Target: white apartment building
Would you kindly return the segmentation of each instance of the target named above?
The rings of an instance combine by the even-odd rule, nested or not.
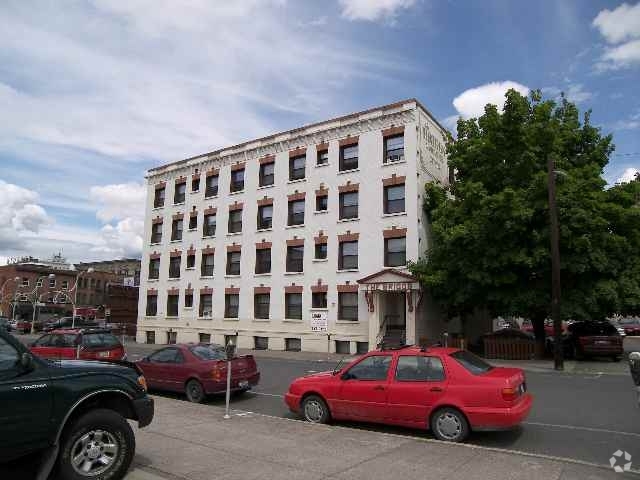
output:
[[[408,260],[416,259],[429,247],[428,224],[422,208],[425,182],[449,183],[443,128],[417,100],[411,99],[280,133],[149,170],[146,177],[148,186],[140,288],[137,341],[150,343],[203,342],[223,343],[233,336],[239,348],[355,353],[375,348],[381,341],[403,340],[408,343],[437,338],[442,330],[441,319],[429,296],[405,267]]]

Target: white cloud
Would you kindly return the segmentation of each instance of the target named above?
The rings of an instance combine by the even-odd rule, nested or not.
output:
[[[568,100],[574,103],[579,104],[594,98],[594,93],[585,90],[583,84],[578,84],[570,83],[563,89],[554,86],[541,88],[543,94],[556,100],[559,100],[561,95],[563,92]]]
[[[640,37],[640,2],[634,6],[624,3],[613,10],[605,9],[599,12],[591,24],[596,27],[609,43],[617,43],[637,37]]]
[[[490,103],[498,106],[499,111],[503,109],[505,101],[505,93],[510,89],[514,89],[523,95],[529,95],[529,88],[516,82],[510,81],[504,81],[502,82],[493,82],[466,90],[459,95],[453,100],[453,104],[459,115],[466,119],[471,118],[477,118],[483,114],[485,106]]]
[[[416,3],[416,0],[339,0],[342,10],[342,16],[349,20],[359,20],[374,21],[386,18],[393,18],[402,9],[408,9]]]
[[[5,249],[14,248],[20,245],[25,234],[31,233],[36,234],[40,231],[41,227],[51,223],[51,219],[46,212],[38,203],[38,196],[36,192],[21,187],[4,181],[0,179],[0,249]]]
[[[630,167],[629,166],[623,173],[616,181],[615,183],[626,183],[630,182],[636,178],[636,175],[640,174],[640,170],[638,168]]]
[[[624,3],[613,10],[605,9],[599,12],[592,23],[599,31],[608,43],[615,46],[606,47],[602,56],[595,66],[597,71],[615,70],[640,65],[640,3],[633,6]]]

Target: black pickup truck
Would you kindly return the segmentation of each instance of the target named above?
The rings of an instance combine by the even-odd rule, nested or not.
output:
[[[126,419],[136,420],[141,428],[152,422],[154,411],[153,399],[146,394],[146,382],[142,373],[135,365],[125,362],[108,363],[93,361],[47,361],[34,356],[12,335],[0,329],[0,473],[4,466],[20,463],[23,456],[30,463],[34,457],[41,461],[32,477],[38,479],[57,478],[67,480],[117,480],[124,476],[135,454],[135,435]]]

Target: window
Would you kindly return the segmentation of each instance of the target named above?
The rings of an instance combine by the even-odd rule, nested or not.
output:
[[[262,293],[260,294],[254,294],[254,317],[258,319],[269,319],[270,299],[270,293]]]
[[[290,319],[302,319],[302,293],[285,293],[285,318]]]
[[[201,276],[205,277],[209,277],[214,275],[214,253],[204,254],[203,253],[201,261]]]
[[[341,354],[348,355],[351,353],[351,348],[350,341],[346,341],[336,340],[335,343],[335,350],[337,354]]]
[[[199,176],[195,178],[192,178],[192,185],[191,183],[192,188],[192,192],[198,192],[200,187],[200,178]]]
[[[25,277],[23,277],[22,280],[22,286],[24,287],[28,287],[29,285],[29,278]]]
[[[361,355],[362,354],[366,354],[369,350],[369,346],[368,342],[356,342],[356,353]]]
[[[180,278],[181,260],[181,256],[173,256],[175,257],[170,257],[169,266],[169,278]]]
[[[156,244],[161,242],[162,238],[162,223],[156,223],[152,225],[151,242],[152,244]]]
[[[175,294],[169,294],[167,297],[167,316],[176,317],[178,316],[179,299],[179,295]]]
[[[358,268],[358,241],[346,241],[344,242],[340,242],[339,247],[339,257],[338,266],[339,270],[356,269]]]
[[[240,270],[241,252],[227,252],[227,258],[226,275],[240,275]]]
[[[212,294],[208,293],[200,293],[199,314],[200,317],[208,318],[212,317]]]
[[[155,331],[146,331],[146,343],[149,344],[155,344]]]
[[[19,355],[17,350],[10,344],[5,340],[0,337],[0,371],[8,371],[13,369],[17,367],[19,359]],[[18,386],[13,388],[19,388]]]
[[[327,244],[325,243],[317,243],[315,246],[315,259],[321,260],[322,259],[326,259],[327,257]]]
[[[346,372],[347,378],[358,380],[372,380],[383,381],[387,379],[392,357],[389,355],[373,355],[365,358],[363,360],[352,367]]]
[[[257,230],[272,228],[273,206],[271,205],[264,205],[258,207]]]
[[[405,212],[405,184],[400,185],[384,186],[384,213],[387,214]]]
[[[158,351],[149,356],[149,361],[156,363],[176,363],[176,360],[178,352],[177,348],[165,348]],[[169,335],[167,337],[170,341]],[[168,335],[171,332],[167,332]]]
[[[261,337],[255,336],[254,339],[254,349],[257,350],[267,350],[268,348],[268,342],[269,338],[267,337]]]
[[[263,248],[259,249],[256,249],[256,257],[255,274],[271,273],[271,248]]]
[[[149,316],[155,316],[157,313],[157,296],[155,295],[147,295],[146,310],[146,315]]]
[[[217,196],[218,194],[218,179],[219,179],[218,175],[214,175],[206,177],[205,198]]]
[[[289,163],[289,180],[299,180],[305,178],[305,165],[306,155],[302,155],[290,158]]]
[[[189,228],[190,230],[194,230],[197,229],[197,215],[191,215],[189,219]]]
[[[161,187],[163,188],[156,188],[154,198],[154,208],[159,208],[164,206],[165,198],[165,187]]]
[[[244,190],[244,169],[240,169],[236,170],[233,170],[231,173],[230,192],[238,192]]]
[[[239,294],[225,294],[225,312],[224,314],[225,318],[238,318],[239,300]]]
[[[316,165],[319,166],[323,165],[327,165],[329,161],[328,152],[327,148],[323,150],[318,150],[317,155]]]
[[[238,233],[242,231],[242,209],[238,209],[236,210],[230,210],[229,214],[228,227],[228,233]]]
[[[385,256],[384,258],[386,267],[402,266],[406,265],[406,237],[400,237],[398,238],[391,238],[385,239]]]
[[[313,292],[312,295],[312,308],[327,308],[327,293],[325,292]]]
[[[181,219],[177,219],[172,221],[172,229],[171,240],[174,241],[182,240],[183,226],[183,220]]]
[[[395,377],[397,381],[443,381],[445,377],[443,366],[441,361],[438,357],[416,356],[400,356],[398,360]]]
[[[298,338],[285,338],[285,350],[288,351],[295,351],[297,352],[301,351],[301,340]]]
[[[221,360],[226,359],[226,355],[224,355],[222,349],[217,349],[199,345],[190,348],[190,351],[199,358],[203,360]],[[199,343],[209,344],[211,341],[211,334],[207,333],[198,333]]]
[[[484,373],[494,368],[494,367],[489,364],[482,359],[471,353],[465,350],[461,350],[455,352],[449,355],[453,358],[462,366],[468,371],[474,375],[479,375]]]
[[[358,296],[357,292],[338,292],[338,319],[343,320],[358,321]]]
[[[275,163],[266,163],[260,165],[259,174],[259,186],[262,187],[266,186],[270,186],[274,184],[274,169]]]
[[[286,267],[286,272],[302,272],[303,270],[304,246],[287,246]]]
[[[62,283],[62,287],[60,287],[64,290],[68,289],[69,285],[68,280],[63,280]]]
[[[54,278],[49,278],[49,288],[55,288],[56,284],[56,279]]]
[[[203,237],[215,236],[216,230],[216,214],[209,214],[204,216],[203,231]]]
[[[288,225],[304,225],[304,218],[305,200],[293,200],[288,202]]]
[[[384,138],[384,157],[383,162],[388,163],[400,161],[404,160],[404,137],[403,133],[398,135],[390,136]]]
[[[353,170],[358,168],[358,144],[345,146],[340,147],[339,171]]]
[[[347,192],[339,194],[339,219],[350,219],[358,217],[358,192]]]
[[[195,263],[196,257],[195,253],[191,253],[187,255],[187,259],[186,268],[189,269],[195,268]]]
[[[186,183],[175,184],[174,199],[174,204],[180,204],[185,202],[186,187]]]
[[[184,304],[185,308],[192,308],[193,306],[193,294],[191,293],[185,293]]]
[[[317,195],[316,198],[316,211],[327,211],[328,209],[328,196],[326,195]]]
[[[154,258],[149,260],[149,279],[159,279],[160,267],[160,259],[158,258]]]
[[[166,331],[167,340],[167,344],[176,344],[177,342],[177,332],[169,331],[167,333]],[[182,363],[184,362],[184,358],[181,352],[180,352],[176,350],[176,354],[175,356],[174,363]]]

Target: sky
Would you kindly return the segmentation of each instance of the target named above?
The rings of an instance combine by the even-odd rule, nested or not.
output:
[[[417,98],[445,125],[453,130],[458,117],[480,116],[486,103],[501,105],[508,87],[524,93],[540,88],[547,98],[558,98],[562,91],[583,110],[592,109],[592,122],[614,138],[616,149],[603,175],[609,184],[629,180],[640,168],[640,3],[576,0],[526,2],[502,0],[236,0],[232,2],[209,0],[130,0],[44,1],[4,0],[0,8],[0,265],[11,257],[27,255],[46,258],[60,251],[72,262],[141,255],[145,197],[144,174],[149,168],[287,129],[408,98]]]

